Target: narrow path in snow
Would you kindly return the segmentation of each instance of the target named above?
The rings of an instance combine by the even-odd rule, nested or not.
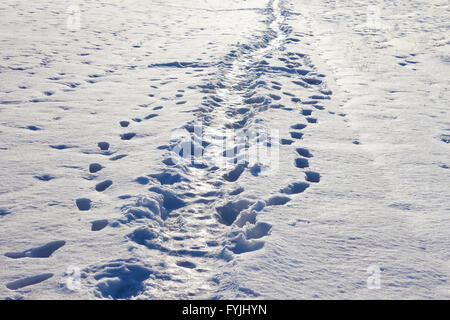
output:
[[[84,273],[94,288],[95,294],[100,297],[129,298],[139,296],[144,290],[147,295],[162,298],[211,297],[220,281],[216,271],[236,256],[264,248],[264,238],[270,234],[272,226],[258,219],[258,213],[266,207],[285,205],[296,195],[304,192],[313,183],[320,183],[320,173],[307,170],[312,156],[308,149],[296,147],[295,142],[302,139],[304,129],[318,122],[313,111],[325,109],[318,102],[330,99],[331,92],[322,84],[321,75],[315,72],[307,56],[299,52],[288,51],[286,45],[298,43],[299,39],[291,35],[292,29],[286,20],[290,13],[282,1],[273,0],[264,11],[266,29],[251,38],[248,43],[238,45],[217,64],[216,81],[201,83],[195,88],[204,94],[203,101],[196,113],[196,119],[178,130],[169,144],[157,147],[167,150],[167,157],[161,161],[167,166],[161,171],[138,179],[140,183],[148,186],[149,193],[123,209],[123,217],[110,225],[130,228],[128,240],[144,250],[137,250],[132,260],[121,259],[86,269]],[[268,190],[264,198],[240,197],[246,189],[238,184],[241,177],[246,171],[255,176],[277,164],[280,147],[294,149],[298,155],[292,166],[305,170],[305,181],[288,181],[289,177],[279,176],[280,181],[287,181],[277,194],[270,196],[276,190]],[[279,137],[259,115],[263,113],[282,109],[297,115],[297,109],[280,104],[281,95],[287,96],[293,105],[304,105],[301,114],[305,121],[291,126],[288,137]],[[208,65],[177,61],[172,63],[152,64],[148,68],[204,68]],[[283,85],[286,81],[297,86],[298,90],[317,92],[304,101],[294,94],[284,91]],[[120,124],[124,131],[121,137],[124,143],[134,138],[135,133],[129,130],[130,121],[124,120]],[[160,264],[149,269],[141,266],[147,255],[159,255]],[[90,199],[78,199],[77,203],[79,210],[90,210]],[[96,185],[95,190],[102,192],[114,183],[110,179]],[[250,289],[238,287],[241,296],[256,296]],[[93,163],[89,169],[94,172],[102,169],[101,164]],[[108,142],[99,142],[99,149],[108,150]],[[94,223],[96,230],[106,226],[100,220]],[[152,119],[158,116],[156,111],[144,119]],[[144,285],[148,278],[152,278],[152,286]]]

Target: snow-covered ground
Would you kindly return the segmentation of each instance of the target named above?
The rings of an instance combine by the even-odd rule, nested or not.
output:
[[[235,299],[336,299],[375,299],[450,298],[450,117],[449,113],[450,51],[450,7],[447,0],[418,1],[234,0],[111,0],[107,1],[3,0],[0,6],[0,297],[4,299]]]

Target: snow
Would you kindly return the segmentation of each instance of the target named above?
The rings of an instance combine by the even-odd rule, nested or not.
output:
[[[81,1],[71,5],[55,0],[26,1],[6,0],[0,4],[0,286],[1,299],[380,299],[450,299],[450,207],[449,138],[450,10],[448,1],[258,0]]]

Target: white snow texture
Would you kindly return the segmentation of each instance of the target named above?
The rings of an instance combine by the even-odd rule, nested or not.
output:
[[[448,0],[268,0],[84,0],[72,1],[42,0],[2,0],[0,10],[0,299],[450,299],[450,95],[450,9]]]

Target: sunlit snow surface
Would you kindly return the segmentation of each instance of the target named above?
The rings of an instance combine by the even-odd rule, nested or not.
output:
[[[450,34],[450,10],[448,1],[414,1],[236,0],[180,0],[40,1],[6,0],[0,3],[0,295],[4,299],[336,299],[374,299],[450,298],[450,118],[449,114]]]

